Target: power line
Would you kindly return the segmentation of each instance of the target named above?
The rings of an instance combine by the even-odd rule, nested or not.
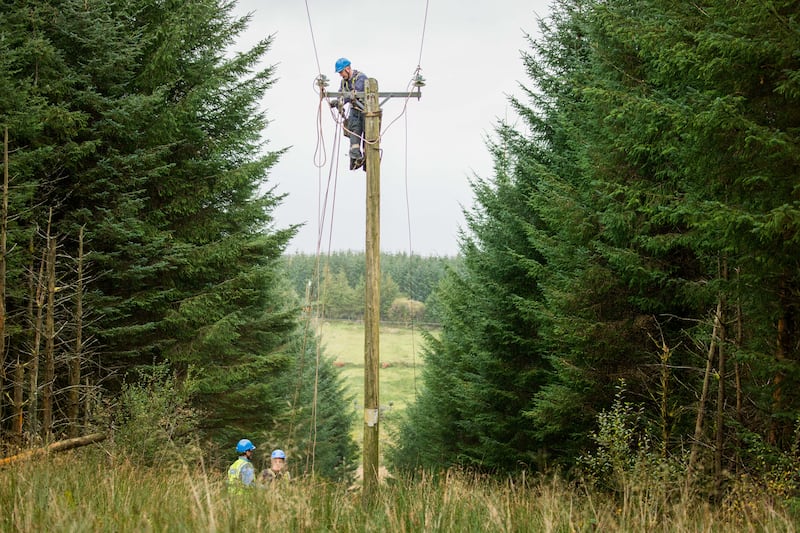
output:
[[[405,129],[404,181],[405,185],[406,209],[408,237],[409,255],[409,266],[408,275],[410,300],[414,300],[413,254],[411,221],[410,206],[410,198],[408,186],[408,119],[406,114],[404,119]],[[415,398],[417,397],[416,351],[414,319],[413,313],[411,313],[411,339],[412,357],[413,379]]]
[[[315,56],[316,63],[318,68],[318,73],[321,74],[321,69],[314,33],[311,19],[310,10],[308,5],[308,1],[306,0],[305,4],[311,37],[313,47]]]
[[[421,38],[419,55],[417,69],[420,70],[421,66],[423,49],[427,20],[429,4],[429,0],[426,0],[425,12],[424,16],[422,33]]]

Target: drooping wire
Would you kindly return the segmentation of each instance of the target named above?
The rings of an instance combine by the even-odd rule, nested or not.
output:
[[[313,158],[315,166],[319,169],[325,166],[327,162],[327,151],[325,146],[322,121],[323,114],[321,105],[322,101],[320,101],[320,105],[318,108],[316,121],[317,129],[317,138]]]
[[[322,105],[323,99],[321,94],[317,115],[317,140],[314,153],[314,163],[318,170],[318,205],[319,235],[316,256],[314,277],[317,283],[317,294],[319,294],[319,275],[320,241],[326,213],[328,193],[330,189],[331,171],[328,177],[328,184],[326,188],[324,208],[322,204],[322,169],[328,162],[322,125]],[[309,460],[311,473],[314,474],[317,432],[317,412],[320,356],[321,352],[321,345],[317,337],[316,347],[315,372],[309,442],[310,450],[307,450],[306,473],[309,469]],[[304,372],[308,337],[313,308],[310,293],[307,298],[307,319],[305,325],[297,383],[293,400],[289,435],[290,441],[294,436],[296,408],[299,398],[299,393]],[[317,80],[321,80],[322,74],[309,6],[306,0],[305,5],[314,54],[319,76]],[[335,137],[334,142],[338,141]]]
[[[408,237],[409,261],[409,270],[408,274],[410,299],[414,301],[413,268],[413,257],[412,234],[410,208],[410,198],[408,184],[408,119],[406,113],[405,118],[404,168],[404,174],[406,210]],[[415,399],[417,396],[416,352],[415,333],[415,322],[413,313],[410,313],[411,317],[411,332],[413,381]]]
[[[404,177],[406,201],[406,211],[408,234],[409,262],[409,291],[412,301],[414,296],[413,285],[413,256],[412,235],[410,205],[410,196],[408,186],[408,116],[406,112],[408,99],[406,97],[402,113],[404,117],[405,132],[404,147]],[[408,90],[420,77],[422,59],[429,5],[429,0],[426,0],[425,10],[419,51],[418,62],[412,81],[407,88]],[[411,333],[412,355],[413,380],[415,399],[417,396],[416,350],[415,333],[415,323],[413,314],[411,314]],[[386,129],[392,124],[390,123]]]
[[[333,231],[333,221],[335,209],[338,180],[338,166],[332,163],[339,157],[341,129],[337,128],[334,134],[334,152],[329,170],[324,199],[319,211],[319,221],[317,242],[316,246],[314,276],[319,302],[325,302],[327,295],[327,284],[325,278],[321,284],[319,277],[323,276],[321,266],[321,255],[322,241],[328,207],[328,198],[331,193],[331,184],[333,184],[332,196],[330,203],[330,218],[328,242],[328,250],[326,255],[325,266],[329,264]],[[322,345],[319,334],[316,334],[315,370],[312,409],[312,425],[309,429],[309,441],[311,448],[309,455],[312,459],[312,474],[316,454],[319,387],[319,372],[322,353]],[[321,325],[324,317],[324,303],[317,307],[315,318],[317,326]],[[321,199],[322,183],[321,167],[319,167],[318,178],[318,188]],[[320,99],[318,114],[321,118],[322,113],[323,99]],[[320,119],[320,137],[322,131]]]
[[[314,270],[312,276],[317,302],[325,302],[326,283],[320,282],[322,246],[325,224],[328,217],[328,207],[330,204],[331,236],[333,224],[332,224],[336,198],[336,188],[338,181],[338,168],[332,163],[329,168],[327,182],[323,188],[322,170],[324,165],[316,163],[317,158],[315,153],[315,163],[318,169],[318,231],[315,256]],[[306,464],[306,472],[314,473],[317,438],[317,427],[319,388],[319,375],[322,346],[319,340],[319,333],[315,332],[316,341],[313,393]],[[304,373],[308,339],[313,321],[315,326],[320,325],[324,314],[323,305],[314,306],[311,301],[312,297],[309,290],[306,305],[307,309],[302,347],[303,357],[299,368],[295,390],[290,428],[290,439],[295,433],[295,414]],[[318,145],[324,146],[324,135],[322,129],[323,99],[320,100],[317,112],[318,135]],[[334,157],[330,161],[335,161],[339,151],[339,142],[341,129],[337,128],[334,137]],[[330,238],[329,236],[328,259],[330,254]]]

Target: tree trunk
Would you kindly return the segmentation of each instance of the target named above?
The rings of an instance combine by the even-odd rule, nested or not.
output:
[[[692,483],[703,433],[704,423],[705,406],[707,401],[711,375],[712,375],[714,353],[716,349],[718,334],[721,323],[720,319],[722,311],[722,300],[720,297],[715,314],[712,334],[707,355],[707,361],[701,394],[698,405],[694,435],[692,443],[687,473],[687,483]]]
[[[743,397],[741,371],[739,361],[734,358],[734,379],[736,406],[736,419],[739,424],[743,424],[744,420],[743,413]],[[741,349],[743,341],[743,317],[741,299],[737,296],[735,327],[735,345],[737,350]],[[738,473],[739,462],[739,451],[741,448],[740,441],[737,436],[734,444],[735,454],[734,462]],[[738,290],[736,294],[741,294]]]
[[[83,411],[84,421],[84,426],[89,427],[90,418],[92,411],[93,404],[92,403],[92,394],[89,392],[92,391],[92,384],[89,376],[85,376],[84,399],[84,407]]]
[[[35,282],[36,284],[35,306],[36,306],[33,328],[33,343],[31,349],[31,355],[29,375],[28,422],[29,433],[31,438],[38,434],[39,420],[38,421],[39,385],[39,364],[41,340],[43,326],[44,286],[43,288],[44,276],[44,269],[46,261],[46,249],[42,254],[40,264],[38,277]]]
[[[779,368],[776,372],[773,379],[774,387],[772,396],[773,400],[772,414],[783,412],[783,387],[784,375],[780,367],[786,358],[787,347],[790,346],[790,337],[788,329],[787,308],[785,304],[787,291],[785,281],[782,281],[779,288],[779,307],[781,310],[781,315],[778,319],[777,324],[777,331],[775,359],[778,364]],[[782,425],[776,417],[772,416],[768,433],[768,442],[773,445],[780,446],[780,442],[783,431]]]
[[[25,416],[24,418],[24,390],[26,362],[20,359],[20,353],[18,350],[15,373],[14,386],[14,409],[15,431],[17,444],[22,445]],[[26,323],[29,325],[27,337],[32,340],[32,336],[30,332],[34,327],[35,322],[34,317],[34,304],[36,293],[36,282],[34,252],[34,240],[32,235],[29,242],[29,249],[31,260],[28,270],[28,294],[27,317]]]
[[[7,241],[8,200],[9,182],[9,158],[8,149],[9,145],[7,125],[4,129],[3,158],[3,176],[2,209],[0,213],[0,421],[5,420],[6,391],[8,387],[6,368],[6,350],[5,335],[6,313],[5,299],[6,291],[6,263]]]
[[[726,339],[726,321],[724,316],[726,304],[724,297],[720,297],[720,312],[718,334],[718,389],[716,419],[715,452],[715,457],[714,457],[716,485],[719,490],[722,480],[722,461],[724,449],[724,422],[726,355],[725,345]],[[722,279],[727,280],[727,261],[723,258],[722,269]]]
[[[50,228],[48,226],[46,279],[47,287],[45,317],[45,346],[44,361],[45,359],[43,406],[43,432],[47,441],[51,441],[53,426],[53,403],[55,375],[55,287],[56,239],[50,235]]]
[[[5,466],[24,460],[30,459],[42,454],[53,452],[59,452],[103,441],[108,437],[102,433],[96,433],[83,437],[73,438],[55,442],[50,444],[46,447],[27,451],[21,453],[10,457],[0,459],[0,467]]]
[[[743,393],[741,383],[741,375],[739,362],[735,360],[734,364],[736,397],[736,418],[740,424],[743,420]],[[743,321],[741,301],[738,301],[736,308],[736,347],[741,348],[743,341]]]
[[[82,331],[83,305],[83,266],[84,253],[83,249],[84,227],[81,227],[79,233],[77,271],[77,281],[75,307],[75,326],[76,332],[74,352],[70,361],[69,376],[69,387],[67,415],[69,420],[69,437],[77,437],[79,429],[80,386],[81,380],[81,365],[83,354]]]
[[[660,356],[661,368],[661,396],[660,409],[662,441],[660,453],[662,458],[666,458],[668,451],[670,436],[671,417],[669,413],[669,404],[670,382],[671,377],[669,363],[671,356],[671,350],[667,344],[662,333],[661,336],[661,352]]]
[[[16,361],[16,365],[14,374],[13,391],[13,430],[15,441],[18,445],[22,445],[24,414],[24,371],[25,365],[20,359],[18,354]]]

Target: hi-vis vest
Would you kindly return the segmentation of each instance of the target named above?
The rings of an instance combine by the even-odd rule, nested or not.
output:
[[[355,90],[355,83],[359,76],[364,75],[357,70],[352,70],[350,78],[346,80],[342,80],[342,91],[351,91]]]
[[[251,462],[240,457],[229,467],[228,474],[227,483],[229,491],[233,493],[242,493],[246,487],[243,483],[241,477],[242,471],[248,464],[252,468]]]
[[[358,90],[356,86],[359,78],[364,78],[363,81],[365,85],[367,78],[365,74],[357,70],[352,70],[351,77],[347,80],[342,80],[340,86],[340,92],[350,92]],[[344,96],[345,102],[349,102],[356,109],[363,112],[364,104],[357,98],[352,98],[349,96]]]

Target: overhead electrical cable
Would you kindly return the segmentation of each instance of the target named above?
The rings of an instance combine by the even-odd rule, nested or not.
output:
[[[313,28],[308,1],[306,0],[305,4],[310,32],[312,44],[314,50],[315,58],[319,74],[322,74],[321,69],[317,47],[315,38]]]

